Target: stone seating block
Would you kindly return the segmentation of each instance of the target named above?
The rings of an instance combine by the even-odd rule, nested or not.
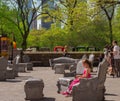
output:
[[[0,81],[5,81],[6,79],[6,73],[8,62],[6,58],[4,57],[0,57]]]
[[[74,78],[75,77],[66,77],[62,78],[59,78],[57,82],[58,91],[56,92],[60,93],[61,91],[65,91],[67,89],[71,82]]]
[[[15,79],[15,74],[13,70],[7,70],[6,75],[6,79]]]
[[[42,79],[28,79],[25,84],[24,86],[24,90],[26,95],[26,98],[24,99],[29,100],[39,100],[43,98],[43,92],[44,84]]]
[[[66,69],[69,69],[69,66],[77,62],[79,59],[75,59],[67,57],[58,57],[60,58],[49,59],[50,67],[51,65],[52,69],[54,69],[53,66],[54,68],[55,64],[65,64]]]
[[[17,77],[18,77],[18,67],[17,69],[15,64],[13,65],[14,64],[9,64],[8,66],[10,70],[7,70],[7,72],[8,74],[6,75],[13,75],[11,74],[13,70],[14,73],[14,76]],[[8,77],[9,76],[7,76],[7,77]]]
[[[27,63],[20,63],[16,65],[18,66],[18,72],[26,72],[27,67]]]
[[[76,73],[74,72],[65,72],[64,75],[64,77],[74,77]]]
[[[90,79],[86,78],[80,80],[80,84],[74,86],[72,92],[72,97],[73,97],[72,101],[104,101],[105,96],[104,98],[105,90],[105,84],[104,86],[106,79],[106,75],[109,64],[108,59],[104,59],[99,65],[98,67],[98,71],[96,77],[88,78]]]
[[[0,71],[0,81],[5,81],[6,79],[6,71]]]
[[[28,70],[32,71],[33,69],[33,64],[31,63],[27,63],[27,70]]]
[[[34,63],[30,62],[30,57],[27,55],[23,55],[23,63],[27,63],[27,70],[31,70],[32,72],[33,68],[33,64]]]
[[[64,74],[65,70],[65,65],[63,64],[55,64],[54,68],[55,70],[55,74]]]

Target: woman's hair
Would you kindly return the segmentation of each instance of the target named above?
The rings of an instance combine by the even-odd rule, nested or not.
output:
[[[117,44],[117,42],[118,41],[114,40],[113,43]]]
[[[65,44],[64,48],[68,48],[67,44],[66,46]]]
[[[84,62],[82,63],[85,63],[89,65],[90,69],[92,69],[92,66],[90,61],[86,59],[82,61]]]

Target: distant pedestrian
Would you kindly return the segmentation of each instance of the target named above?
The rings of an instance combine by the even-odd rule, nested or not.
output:
[[[110,45],[106,45],[104,48],[104,58],[108,59],[110,60],[108,60],[110,65],[109,66],[107,72],[108,74],[114,77],[115,73],[114,63],[113,52],[113,47]],[[103,60],[102,58],[100,62]]]
[[[68,46],[66,44],[64,47],[63,54],[64,58],[65,57],[69,56],[68,51]]]
[[[120,77],[120,47],[118,45],[117,41],[113,41],[112,45],[113,43],[113,52],[114,64],[113,68],[115,69],[117,77]]]

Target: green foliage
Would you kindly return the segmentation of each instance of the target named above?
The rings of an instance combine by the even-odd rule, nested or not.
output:
[[[41,47],[51,47],[49,48],[53,49],[53,47],[60,45],[65,46],[63,45],[67,45],[71,47],[82,46],[95,46],[101,49],[109,42],[108,33],[108,28],[106,20],[102,15],[101,13],[92,18],[92,15],[93,17],[95,13],[99,11],[99,8],[95,7],[97,8],[88,9],[89,5],[85,2],[76,2],[78,3],[73,6],[73,1],[76,1],[74,0],[70,0],[68,3],[64,2],[61,3],[63,4],[57,5],[59,6],[55,9],[47,9],[49,13],[49,17],[54,18],[54,23],[49,30],[46,30],[44,34],[40,35],[39,42],[39,44],[35,44]],[[61,23],[63,28],[61,28],[60,29]],[[44,16],[46,16],[45,14]]]
[[[46,34],[46,30],[44,29],[40,29],[42,30],[31,30],[30,34],[29,35],[27,40],[28,46],[28,47],[33,46],[40,46],[41,43],[39,42],[41,41],[40,38],[45,32]]]
[[[62,46],[66,44],[67,44],[65,39],[66,37],[65,38],[66,32],[65,31],[58,27],[55,27],[53,24],[50,29],[46,31],[47,32],[40,37],[41,43],[41,45],[39,46],[44,47],[50,47],[52,50],[54,46],[58,46],[62,45]]]
[[[17,27],[13,22],[13,21],[9,19],[14,19],[15,17],[15,10],[14,9],[10,9],[9,6],[4,3],[2,3],[0,7],[0,34],[8,34],[8,37],[12,39],[12,34],[14,34],[14,36],[16,39],[17,43],[17,47],[18,47],[22,46],[20,45],[21,43],[22,37],[20,35],[19,31]]]
[[[115,15],[113,23],[114,27],[113,25],[113,31],[114,39],[118,40],[119,44],[120,42],[120,7],[119,6],[117,7],[116,16]]]

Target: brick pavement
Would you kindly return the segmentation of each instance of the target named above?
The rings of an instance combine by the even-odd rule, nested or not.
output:
[[[71,97],[67,97],[67,98],[62,95],[58,94],[57,95],[57,90],[56,83],[59,77],[63,77],[62,76],[61,74],[54,74],[54,71],[47,67],[37,67],[33,69],[35,70],[30,72],[24,73],[19,73],[19,77],[18,77],[14,80],[9,80],[5,82],[0,82],[0,101],[26,101],[24,100],[25,96],[24,89],[25,80],[27,80],[29,78],[42,78],[44,80],[45,86],[44,91],[45,99],[40,101],[72,101],[72,98]],[[106,101],[120,101],[120,78],[113,78],[108,76],[105,84],[106,86],[107,91],[106,92]]]

